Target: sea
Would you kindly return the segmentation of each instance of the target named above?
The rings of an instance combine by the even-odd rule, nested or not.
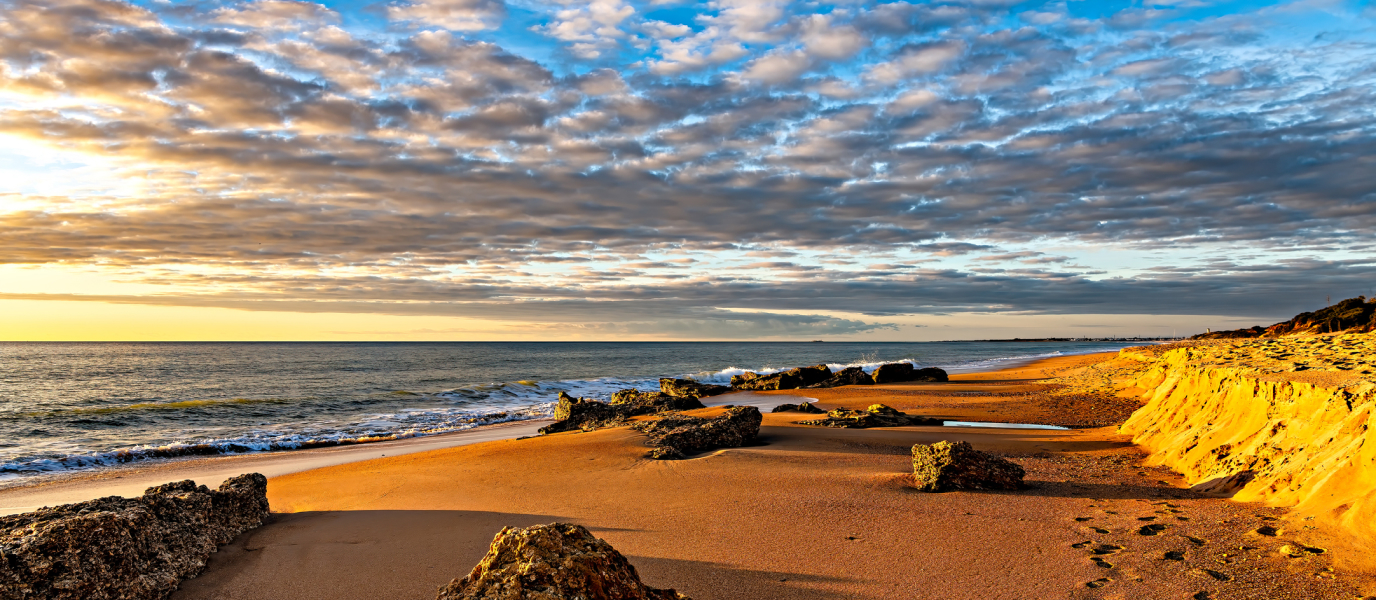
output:
[[[660,377],[678,377],[723,384],[746,370],[764,373],[826,362],[834,371],[851,365],[871,370],[882,363],[902,361],[964,372],[1011,366],[1041,358],[1115,350],[1138,343],[1099,342],[747,343],[674,342],[294,343],[23,343],[0,343],[0,483],[16,483],[25,478],[106,468],[133,462],[196,456],[291,450],[442,434],[501,422],[549,418],[559,392],[605,400],[621,389],[657,390]]]

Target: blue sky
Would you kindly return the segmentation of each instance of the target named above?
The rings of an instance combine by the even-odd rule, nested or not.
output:
[[[268,336],[293,314],[316,323],[294,336],[486,339],[997,338],[990,329],[1055,334],[1068,315],[1087,316],[1079,334],[1149,333],[1278,320],[1336,298],[1371,293],[1376,192],[1376,14],[1368,4],[1341,0],[1278,2],[802,2],[743,0],[711,2],[404,0],[389,2],[122,2],[107,0],[4,0],[0,14],[0,301],[28,316],[0,337],[33,337],[57,315],[121,310],[234,312],[249,337]]]

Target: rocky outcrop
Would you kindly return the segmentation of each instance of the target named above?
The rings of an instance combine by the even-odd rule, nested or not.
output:
[[[804,387],[811,388],[831,388],[849,385],[870,385],[875,384],[872,376],[859,367],[848,367],[835,373],[828,379],[822,382]]]
[[[796,389],[823,382],[831,378],[832,373],[829,367],[824,364],[807,367],[800,367],[765,375],[750,372],[732,377],[731,384],[733,388],[741,390],[753,390],[758,391]]]
[[[772,413],[789,412],[797,412],[811,414],[823,414],[825,411],[808,402],[803,402],[798,404],[782,404],[775,407],[771,410]]]
[[[697,398],[667,395],[659,392],[642,392],[631,388],[614,393],[610,403],[586,398],[575,398],[562,391],[554,411],[556,422],[539,429],[540,433],[547,434],[578,430],[587,431],[624,424],[630,417],[662,412],[698,409],[705,407]]]
[[[942,420],[918,416],[911,416],[883,404],[870,405],[865,411],[840,408],[828,412],[826,418],[797,422],[801,424],[841,428],[858,428],[941,425]]]
[[[732,391],[731,387],[711,384],[705,384],[689,379],[662,378],[659,380],[661,393],[671,396],[699,399],[722,394]]]
[[[755,440],[758,434],[762,418],[760,411],[753,406],[729,407],[724,415],[712,419],[685,415],[671,415],[656,420],[637,423],[632,428],[647,435],[653,448],[648,457],[664,460],[682,459],[690,454],[718,448],[743,446]]]
[[[265,476],[254,473],[228,479],[215,491],[188,480],[149,488],[140,498],[109,497],[0,518],[0,600],[128,600],[163,599],[176,590],[180,582],[201,573],[210,554],[245,531],[260,526],[269,515]]]
[[[1119,356],[1140,361],[1142,368],[1136,378],[1122,383],[1123,389],[1139,393],[1145,402],[1120,428],[1151,453],[1147,463],[1167,466],[1183,474],[1196,489],[1230,496],[1235,500],[1294,507],[1294,514],[1316,519],[1312,522],[1350,533],[1352,541],[1376,553],[1376,386],[1373,375],[1376,335],[1349,335],[1238,341],[1165,349],[1154,347],[1124,349]]]
[[[1191,340],[1240,339],[1264,337],[1269,338],[1302,335],[1314,335],[1343,332],[1350,333],[1364,333],[1376,330],[1376,297],[1369,302],[1363,295],[1353,298],[1347,299],[1317,311],[1301,313],[1289,320],[1266,327],[1256,326],[1250,328],[1206,333],[1192,336]]]
[[[689,600],[672,589],[655,589],[644,584],[633,565],[608,543],[595,537],[584,527],[564,522],[522,528],[506,527],[495,536],[488,552],[466,577],[454,580],[439,591],[438,600]]]
[[[878,384],[908,382],[945,382],[950,380],[947,374],[943,369],[933,367],[917,369],[910,363],[889,363],[877,367],[872,376],[874,383]]]
[[[916,444],[912,448],[915,488],[925,492],[941,492],[955,490],[972,490],[1018,489],[1023,487],[1024,470],[1020,465],[1002,458],[975,450],[968,442],[960,441],[954,442],[942,441],[932,444]]]

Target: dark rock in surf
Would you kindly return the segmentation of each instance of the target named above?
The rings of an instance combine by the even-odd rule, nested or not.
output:
[[[188,480],[148,488],[142,497],[128,498],[113,496],[0,518],[0,599],[91,600],[161,600],[176,590],[180,582],[202,572],[210,555],[242,533],[261,525],[269,515],[265,476],[255,473],[230,478],[214,491]]]
[[[438,600],[690,600],[674,590],[650,588],[641,581],[634,566],[608,543],[595,537],[584,527],[564,522],[523,528],[505,527],[495,536],[488,552],[466,577],[454,580],[439,590]]]
[[[806,367],[799,367],[775,373],[764,375],[749,372],[732,378],[732,387],[736,389],[758,391],[796,389],[825,381],[833,375],[830,368],[823,364]]]
[[[681,459],[690,454],[718,448],[744,446],[757,438],[762,418],[760,411],[752,406],[730,407],[723,416],[706,418],[683,415],[672,415],[655,420],[636,423],[632,428],[648,435],[652,448],[648,457],[662,460]]]
[[[942,420],[918,416],[911,416],[882,404],[875,404],[862,411],[840,408],[828,412],[826,418],[797,422],[801,424],[841,428],[861,428],[915,426],[938,426],[942,424]]]
[[[908,382],[944,382],[949,380],[947,373],[943,370],[938,368],[931,368],[915,369],[911,363],[889,363],[876,368],[872,376],[874,383],[878,384]]]
[[[967,489],[985,490],[1022,488],[1025,470],[1017,463],[973,449],[968,442],[960,441],[956,442],[942,441],[932,444],[917,444],[912,447],[915,485],[920,491],[933,492]]]
[[[830,378],[822,382],[806,386],[808,388],[831,388],[852,385],[873,385],[874,381],[871,375],[867,373],[860,367],[848,367],[837,372]]]
[[[698,399],[723,394],[732,391],[730,387],[712,384],[705,384],[689,379],[682,379],[662,378],[659,380],[661,393],[672,396]]]

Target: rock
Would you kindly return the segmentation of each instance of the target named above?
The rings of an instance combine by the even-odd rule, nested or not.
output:
[[[931,367],[916,370],[910,363],[889,363],[876,368],[872,376],[873,382],[878,384],[887,383],[910,382],[944,382],[949,381],[948,375],[943,369]]]
[[[672,589],[657,589],[646,586],[640,579],[634,566],[608,543],[595,537],[584,527],[564,522],[522,528],[506,527],[495,536],[488,552],[465,578],[455,580],[440,589],[437,600],[689,600]]]
[[[782,404],[775,407],[771,410],[772,413],[789,412],[797,412],[813,414],[822,414],[825,412],[811,403],[804,402],[797,404]]]
[[[819,383],[830,378],[832,374],[831,370],[823,363],[815,366],[805,367],[799,367],[766,375],[761,375],[749,372],[732,378],[732,387],[741,390],[776,390],[795,389]]]
[[[910,381],[914,370],[913,364],[907,363],[889,363],[881,365],[875,369],[872,375],[874,383],[879,384]]]
[[[733,376],[730,381],[730,386],[733,388],[739,388],[744,384],[757,378],[761,375],[754,372],[746,372],[742,374]]]
[[[804,387],[811,388],[831,388],[849,385],[873,385],[874,381],[871,375],[867,373],[860,367],[848,367],[837,372],[830,378],[822,382]]]
[[[696,399],[723,394],[731,391],[731,387],[711,384],[705,384],[689,379],[679,379],[663,378],[659,380],[661,393],[672,396],[685,397]]]
[[[1022,489],[1025,471],[1021,466],[1008,460],[975,450],[968,442],[960,441],[954,442],[942,441],[930,445],[920,444],[912,446],[915,484],[918,490],[929,492],[938,492],[962,489]]]
[[[653,448],[648,456],[657,459],[681,459],[692,453],[726,447],[739,447],[750,443],[757,437],[762,420],[762,416],[758,409],[752,406],[730,407],[724,415],[710,419],[684,415],[674,415],[651,421],[646,421],[634,424],[632,428],[647,435]]]
[[[942,369],[933,367],[914,370],[911,381],[922,382],[949,382],[949,377],[947,372]]]
[[[210,555],[243,532],[261,525],[269,514],[265,476],[255,473],[230,478],[214,491],[188,480],[148,488],[140,498],[111,497],[43,509],[33,512],[0,517],[0,599],[97,600],[138,600],[167,598],[183,580],[201,573]]]
[[[941,425],[942,420],[918,416],[911,416],[882,404],[875,404],[862,411],[840,408],[828,412],[826,418],[797,422],[801,424],[843,428],[858,428]]]
[[[697,398],[672,396],[658,392],[642,392],[631,388],[614,393],[610,404],[593,399],[573,397],[561,391],[554,413],[557,422],[538,429],[541,434],[549,434],[577,430],[588,431],[621,425],[627,421],[630,417],[661,412],[706,408]]]

